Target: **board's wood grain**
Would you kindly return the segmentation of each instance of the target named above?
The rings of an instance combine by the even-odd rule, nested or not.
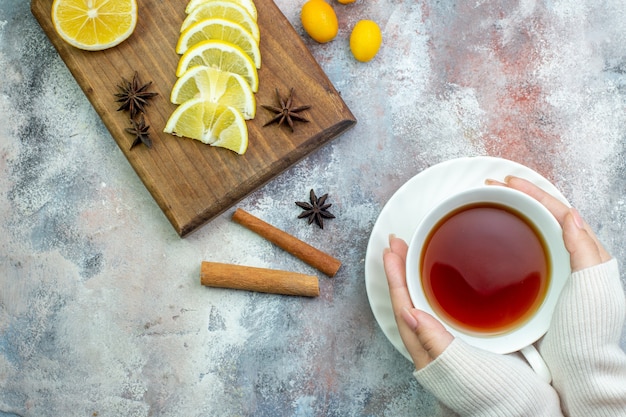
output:
[[[262,67],[259,71],[260,86],[257,95],[257,116],[248,123],[250,147],[242,157],[228,150],[208,146],[194,140],[175,137],[161,132],[175,106],[169,102],[170,91],[176,79],[175,72],[179,57],[175,50],[187,0],[138,0],[138,24],[130,38],[118,46],[104,51],[88,52],[73,48],[58,37],[52,24],[50,14],[52,0],[31,0],[32,12],[138,175],[180,236],[184,237],[219,214],[302,158],[353,126],[357,121],[294,29],[272,0],[256,0],[261,38]],[[129,126],[128,114],[118,111],[113,95],[123,78],[131,79],[136,69],[142,82],[153,81],[151,90],[160,94],[147,106],[146,122],[151,128],[153,147],[138,146],[130,150],[133,139],[124,129]],[[276,125],[262,126],[272,116],[260,104],[275,104],[275,89],[285,97],[291,87],[295,87],[295,105],[311,104],[312,108],[303,113],[311,123],[298,123],[294,133],[284,126],[280,128]]]

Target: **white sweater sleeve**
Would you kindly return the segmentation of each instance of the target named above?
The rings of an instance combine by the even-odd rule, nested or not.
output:
[[[539,345],[539,349],[550,369],[553,377],[553,385],[558,392],[562,403],[562,409],[565,415],[590,417],[601,416],[626,416],[626,353],[619,347],[619,340],[623,328],[626,305],[616,260],[613,259],[603,264],[573,273],[562,293],[549,330]]]
[[[414,376],[422,386],[434,394],[447,409],[445,415],[449,415],[450,410],[461,416],[483,417],[516,416],[551,417],[562,416],[558,396],[555,390],[545,382],[522,360],[512,355],[499,355],[475,348],[456,338],[448,348],[435,360],[423,369],[414,372]]]

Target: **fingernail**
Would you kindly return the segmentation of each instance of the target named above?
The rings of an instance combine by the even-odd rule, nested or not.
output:
[[[390,244],[392,240],[396,238],[396,235],[394,233],[390,233],[392,234],[389,234],[388,239],[388,241]]]
[[[508,184],[511,179],[515,177],[511,175],[507,175],[504,179],[504,183],[507,184]]]
[[[487,185],[507,185],[502,182],[494,179],[488,178],[483,182]]]
[[[414,331],[416,331],[418,327],[418,323],[416,319],[411,313],[408,307],[405,306],[402,310],[401,315],[406,324]]]
[[[584,223],[579,213],[576,209],[572,207],[570,210],[571,213],[575,224],[579,229],[584,229]]]

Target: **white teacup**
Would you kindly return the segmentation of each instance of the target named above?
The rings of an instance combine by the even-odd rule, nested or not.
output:
[[[554,217],[542,204],[522,192],[501,186],[483,186],[455,194],[436,204],[420,222],[410,242],[407,257],[407,285],[414,306],[438,318],[451,333],[472,345],[495,353],[504,354],[520,351],[535,371],[547,381],[551,380],[549,369],[533,345],[548,329],[554,309],[561,291],[570,274],[569,254],[564,245],[561,227]],[[522,220],[538,238],[548,267],[545,271],[544,291],[538,292],[534,304],[525,315],[509,328],[494,330],[481,329],[480,326],[464,324],[462,319],[452,317],[457,313],[446,312],[437,300],[434,291],[421,271],[422,258],[427,247],[431,245],[429,258],[437,246],[431,236],[434,231],[439,229],[442,236],[447,227],[452,240],[457,240],[456,236],[460,236],[460,216],[453,222],[449,221],[452,215],[469,207],[487,207],[496,210],[502,210],[504,214],[493,214],[494,220],[506,214]],[[507,293],[511,300],[517,300],[516,291],[523,288],[528,280],[501,290],[492,288],[499,285],[490,281],[503,281],[514,275],[509,262],[498,264],[499,259],[507,259],[508,237],[494,249],[501,254],[483,259],[477,244],[469,235],[460,239],[462,249],[453,251],[443,250],[444,244],[439,246],[440,259],[424,274],[434,274],[435,269],[446,272],[437,275],[441,282],[449,282],[438,290],[440,294],[446,293],[453,279],[465,288],[457,294],[457,302],[448,300],[450,311],[454,311],[453,304],[462,305],[465,311],[484,311],[489,303],[478,303],[484,295],[494,300]],[[477,266],[486,266],[488,271],[483,273],[483,267],[466,267],[467,276],[472,275],[474,281],[465,287],[467,278],[458,269],[453,258],[460,259],[463,266],[470,257]],[[483,235],[482,231],[494,228],[489,220],[473,232],[466,232],[472,235]],[[465,217],[467,224],[479,224],[475,217]],[[526,231],[520,228],[519,236],[527,236]],[[458,254],[462,252],[462,256],[448,256],[446,252]],[[491,215],[483,212],[482,219],[489,219]],[[469,297],[469,293],[476,294],[475,300]],[[514,230],[501,227],[493,231],[504,230]],[[449,224],[443,228],[440,224]],[[483,241],[492,242],[483,237]],[[489,313],[483,317],[491,317]],[[481,274],[490,278],[480,277]],[[468,294],[467,300],[463,294]]]

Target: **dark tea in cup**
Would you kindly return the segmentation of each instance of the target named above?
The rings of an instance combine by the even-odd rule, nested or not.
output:
[[[522,214],[505,205],[489,202],[478,202],[459,207],[448,213],[437,222],[424,241],[419,267],[424,295],[437,315],[451,326],[466,332],[486,334],[497,334],[509,331],[526,322],[542,304],[550,284],[551,266],[546,243],[537,227]]]

